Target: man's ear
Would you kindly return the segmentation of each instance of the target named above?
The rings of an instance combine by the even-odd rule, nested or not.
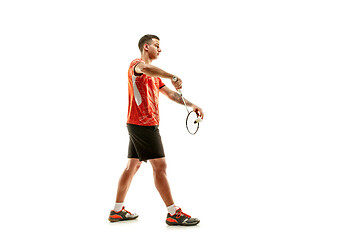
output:
[[[146,44],[145,42],[143,49],[144,50],[148,51],[149,49],[149,44]]]

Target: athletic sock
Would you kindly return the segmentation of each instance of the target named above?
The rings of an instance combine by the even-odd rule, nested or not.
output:
[[[175,204],[172,205],[167,207],[167,209],[170,215],[174,215],[175,213],[178,208],[179,207],[175,206]]]
[[[123,204],[124,203],[115,203],[114,210],[115,211],[117,212],[122,210]]]

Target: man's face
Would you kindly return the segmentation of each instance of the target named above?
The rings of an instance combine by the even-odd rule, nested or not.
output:
[[[149,57],[151,59],[157,59],[161,51],[160,47],[160,43],[158,39],[153,38],[151,43],[149,44],[147,44]]]

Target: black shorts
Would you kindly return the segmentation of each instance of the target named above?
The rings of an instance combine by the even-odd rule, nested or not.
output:
[[[128,154],[128,158],[137,158],[141,161],[144,161],[152,159],[165,157],[164,151],[159,131],[158,126],[142,126],[130,124],[127,124],[130,139],[129,143]]]

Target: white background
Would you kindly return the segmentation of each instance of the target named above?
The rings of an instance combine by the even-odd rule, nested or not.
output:
[[[62,1],[0,1],[0,110],[1,118],[0,173],[1,195],[0,211],[2,239],[138,239],[146,237],[188,239],[203,237],[226,237],[229,232],[236,239],[359,239],[360,210],[359,173],[360,116],[359,112],[360,16],[357,1],[193,1]],[[151,164],[143,164],[135,178],[125,202],[126,208],[141,215],[135,222],[108,224],[107,217],[114,204],[118,178],[126,164],[128,137],[125,123],[127,111],[127,71],[130,61],[139,56],[137,41],[147,33],[159,35],[163,52],[153,64],[183,78],[183,95],[204,109],[205,119],[197,135],[190,136],[185,129],[186,109],[161,96],[160,102],[161,124],[160,128],[168,163],[168,175],[175,201],[187,213],[201,219],[201,224],[192,228],[167,227],[165,223],[166,209],[153,184]],[[170,87],[169,80],[163,80]]]

